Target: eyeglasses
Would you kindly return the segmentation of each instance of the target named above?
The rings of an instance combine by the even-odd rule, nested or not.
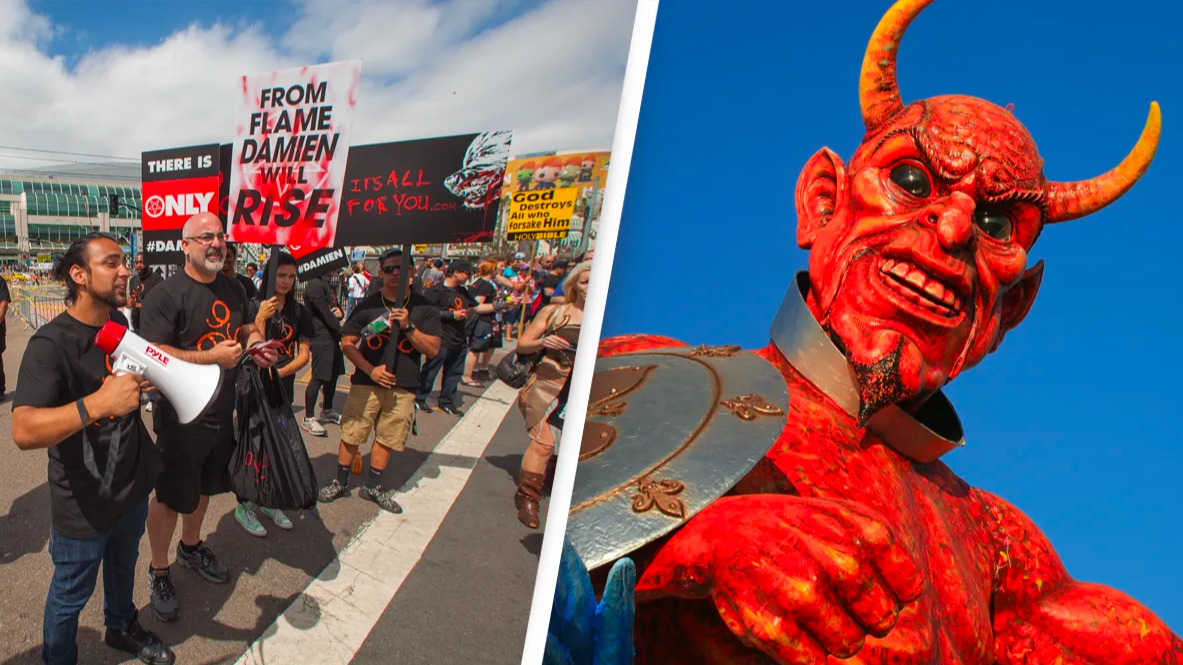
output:
[[[388,275],[393,273],[399,270],[399,266],[387,266],[380,269],[381,273]]]
[[[227,234],[221,233],[214,234],[214,233],[207,232],[196,236],[187,237],[183,239],[196,241],[204,245],[211,244],[215,239],[224,243],[227,241]]]

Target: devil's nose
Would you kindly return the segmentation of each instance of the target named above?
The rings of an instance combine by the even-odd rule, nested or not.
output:
[[[947,250],[953,250],[965,246],[973,236],[973,219],[975,203],[971,197],[961,192],[955,192],[949,197],[947,207],[940,213],[936,224],[938,237],[942,246]]]

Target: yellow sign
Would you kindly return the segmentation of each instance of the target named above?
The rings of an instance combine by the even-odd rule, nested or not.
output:
[[[584,190],[602,188],[606,175],[611,152],[576,152],[511,160],[506,167],[506,173],[502,194],[511,194],[521,191],[537,191],[549,188],[563,188],[576,187]]]
[[[520,191],[511,195],[506,230],[506,239],[510,241],[563,239],[568,235],[575,210],[575,204],[580,192],[578,186],[569,188]]]

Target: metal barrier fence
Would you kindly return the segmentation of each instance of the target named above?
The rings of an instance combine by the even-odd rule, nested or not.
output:
[[[11,284],[10,289],[12,301],[6,318],[15,320],[25,325],[27,329],[39,329],[67,308],[63,300],[64,290],[54,287],[31,289],[22,285]]]

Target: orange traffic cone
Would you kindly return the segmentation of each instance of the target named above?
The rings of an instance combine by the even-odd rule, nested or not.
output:
[[[353,475],[360,475],[362,472],[362,465],[361,454],[356,455],[353,463],[352,472]]]

